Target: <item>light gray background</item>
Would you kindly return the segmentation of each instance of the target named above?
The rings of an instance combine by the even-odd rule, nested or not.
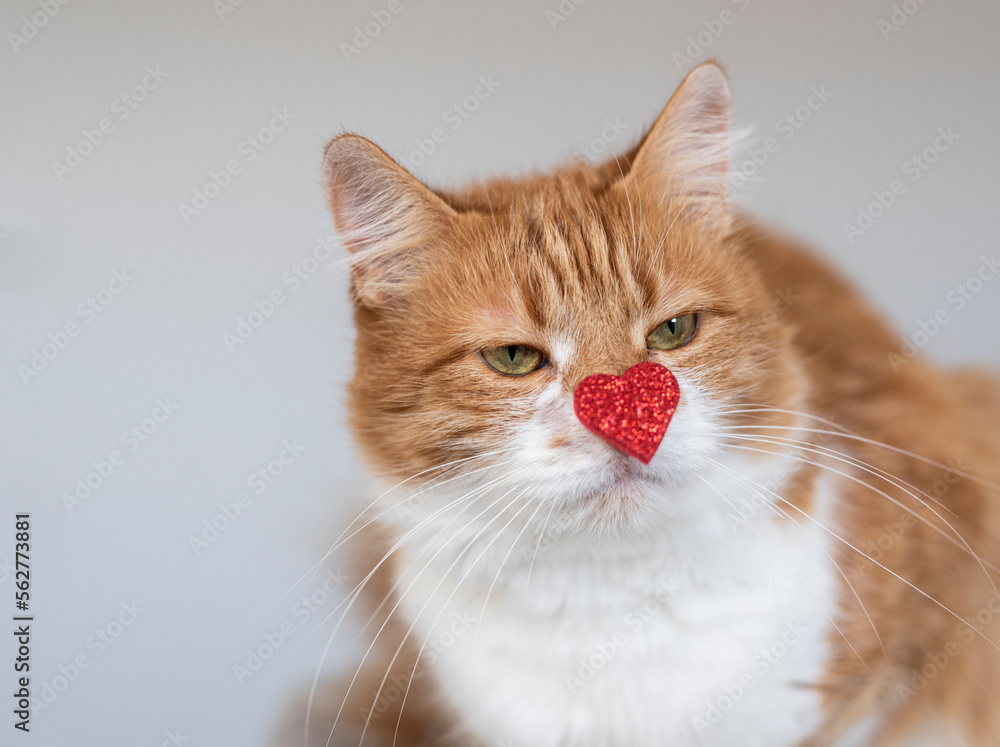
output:
[[[696,58],[716,57],[729,69],[738,124],[755,126],[757,143],[777,135],[780,146],[740,195],[762,215],[810,241],[855,281],[907,336],[941,309],[951,313],[923,351],[940,362],[999,362],[1000,281],[991,281],[959,312],[948,296],[998,250],[1000,3],[910,0],[908,21],[885,39],[877,24],[894,13],[890,2],[584,2],[552,28],[558,2],[402,2],[402,11],[349,62],[341,48],[386,2],[335,3],[246,0],[221,18],[210,0],[181,3],[70,2],[15,51],[10,39],[41,6],[34,0],[7,0],[0,10],[0,405],[3,435],[0,561],[13,559],[13,512],[33,513],[33,680],[36,693],[81,653],[91,664],[32,723],[31,745],[160,745],[178,730],[189,746],[261,744],[287,698],[316,672],[340,595],[303,622],[291,607],[323,583],[315,576],[296,584],[342,530],[365,480],[343,421],[343,390],[351,368],[351,329],[344,272],[324,265],[292,293],[281,278],[331,232],[318,177],[323,142],[344,128],[362,133],[401,157],[438,126],[448,137],[416,172],[438,185],[555,165],[600,136],[607,117],[628,126],[611,147],[621,151],[641,135],[690,66],[674,58],[726,8],[734,17]],[[246,487],[247,476],[278,456],[284,439],[297,439],[306,450],[210,547],[196,557],[188,538]],[[180,406],[81,507],[68,514],[62,497],[166,396]],[[269,123],[273,107],[285,107],[296,118],[189,224],[177,207],[238,153],[241,141]],[[852,246],[842,227],[896,178],[906,181],[906,193]],[[232,670],[267,633],[290,621],[295,634],[255,676],[240,686]],[[275,287],[288,299],[246,343],[230,353],[222,337]],[[17,371],[49,335],[75,320],[82,332],[26,385]],[[106,116],[115,130],[60,183],[51,166]],[[961,138],[914,184],[903,173],[904,164],[949,126]],[[170,75],[122,122],[110,107],[155,65]],[[91,324],[75,312],[123,267],[136,277]],[[501,84],[456,131],[443,120],[445,111],[474,92],[480,75]],[[812,85],[834,93],[789,140],[776,131],[776,122],[807,102]],[[134,601],[144,612],[100,655],[90,636],[115,622],[121,603]],[[3,692],[13,686],[11,635],[0,644]],[[0,614],[13,612],[13,581],[0,570]],[[336,641],[323,667],[333,670],[347,661],[346,643]],[[4,704],[0,740],[8,744],[12,715]]]

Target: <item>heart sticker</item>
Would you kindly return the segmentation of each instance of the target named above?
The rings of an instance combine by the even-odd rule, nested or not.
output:
[[[678,383],[669,368],[653,362],[642,362],[628,369],[620,376],[601,374],[590,375],[579,383],[574,394],[574,411],[583,425],[613,445],[644,463],[649,464],[664,436],[668,425],[675,412],[680,395]]]

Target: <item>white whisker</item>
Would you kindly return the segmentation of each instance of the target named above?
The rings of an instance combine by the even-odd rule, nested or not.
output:
[[[387,615],[386,620],[376,634],[371,645],[366,652],[352,682],[348,687],[348,695],[368,656],[372,651],[379,636],[411,588],[416,581],[430,565],[433,561],[447,546],[451,540],[448,540],[435,550],[434,554],[428,559],[421,570],[416,574],[408,587],[400,594],[396,603]],[[386,672],[380,684],[376,690],[375,697],[377,698],[385,684],[388,678],[389,674],[399,655],[406,641],[413,630],[420,616],[432,600],[433,596],[428,594],[428,597],[419,611],[413,616],[413,620],[410,626],[404,635],[395,653],[386,668]],[[448,568],[441,574],[441,578],[435,586],[432,594],[444,583],[452,569],[460,562],[467,549],[471,548],[479,537],[483,535],[492,524],[503,515],[502,512],[497,512],[477,533],[469,542],[466,547],[461,550]],[[502,495],[468,523],[462,527],[461,532],[486,513],[501,500],[514,491],[515,487]],[[493,542],[501,534],[497,533],[478,557],[470,566],[465,575],[467,575]],[[372,710],[366,720],[362,736],[362,740],[370,724]],[[519,495],[512,499],[511,503],[522,495],[529,488],[524,488]],[[519,510],[510,521],[512,521],[521,512]],[[460,535],[455,534],[452,539]],[[416,660],[419,660],[419,652]],[[333,726],[336,727],[336,720]],[[449,601],[453,597],[449,596]],[[420,650],[422,653],[423,647]]]
[[[958,620],[964,623],[965,621],[962,617],[927,593],[909,581],[869,556],[854,545],[816,520],[807,513],[797,506],[780,496],[775,496],[780,500],[798,512],[842,543],[887,572]],[[733,445],[732,448],[756,452],[771,455],[771,452],[744,446]],[[981,632],[977,630],[977,634],[1000,653],[1000,647]],[[806,460],[800,460],[825,468],[829,466]],[[851,476],[837,472],[846,477]]]
[[[763,406],[754,408],[744,409],[722,410],[722,414],[726,415],[757,412],[775,412],[800,416],[812,419],[838,429],[834,431],[812,429],[813,432],[846,438],[889,450],[952,473],[988,488],[1000,491],[1000,484],[994,483],[915,453],[892,445],[852,433],[833,421],[808,413]],[[811,429],[795,427],[794,430],[810,431]],[[794,429],[789,426],[786,430]]]
[[[263,614],[283,598],[308,577],[315,575],[323,564],[337,549],[380,517],[392,510],[426,491],[460,478],[507,463],[503,462],[458,475],[438,483],[431,482],[415,494],[409,495],[396,504],[366,522],[347,537],[345,535],[357,521],[393,491],[410,481],[439,470],[451,471],[457,469],[467,462],[512,452],[512,448],[509,447],[455,460],[423,470],[402,480],[386,490],[363,509],[334,542],[329,550],[280,595],[257,614],[258,617]]]
[[[515,512],[509,521],[496,534],[487,544],[476,559],[470,563],[468,568],[456,584],[454,589],[445,601],[440,612],[428,628],[429,631],[433,631],[448,605],[457,592],[459,587],[473,570],[476,564],[485,554],[489,548],[503,533],[520,514],[532,504],[529,502]],[[400,709],[400,719],[397,723],[397,727],[394,734],[393,747],[394,747],[398,736],[398,731],[402,715],[402,708],[404,707],[412,682],[412,678],[407,683],[402,699]],[[415,626],[417,620],[429,603],[430,599],[428,601],[414,617],[414,622],[409,628],[396,652],[396,657],[402,649],[403,645]],[[508,553],[504,557],[499,566],[494,580],[494,584],[500,573],[505,562],[524,530],[524,527],[515,538]],[[479,624],[485,612],[490,593],[493,588],[492,584],[486,596],[486,598],[480,616],[477,620],[477,626],[476,635],[478,635],[479,628]],[[415,658],[414,671],[422,655],[427,643],[426,638],[418,650]],[[454,564],[447,569],[443,575],[441,580],[433,591],[436,591],[458,561],[457,558]],[[537,513],[544,504],[539,501],[539,506],[525,524],[525,529]],[[511,504],[527,492],[529,488],[526,488],[511,501]],[[395,655],[387,670],[387,676],[389,670],[396,659]],[[379,690],[384,686],[386,680],[384,678]],[[474,541],[469,543],[471,547]]]
[[[511,475],[504,475],[450,502],[434,511],[401,536],[358,584],[344,601],[336,606],[302,642],[300,647],[345,604],[347,605],[330,635],[322,653],[314,675],[306,711],[306,732],[308,735],[308,728],[315,692],[319,679],[322,665],[339,630],[357,599],[378,570],[409,538],[444,512],[462,504],[467,508],[476,495],[505,480],[510,479],[520,472],[516,472]],[[348,697],[345,693],[345,699],[337,716],[338,720]],[[448,526],[459,517],[454,517],[446,526]],[[488,511],[495,503],[483,510]]]
[[[840,566],[823,546],[802,527],[800,523],[793,520],[787,512],[765,500],[766,506],[801,529],[803,533],[831,562],[848,586],[861,607],[884,654],[885,647],[874,623],[858,593]],[[748,477],[710,458],[710,462],[746,485],[748,482],[751,490],[763,490],[778,498],[777,494]],[[827,614],[827,618],[861,662],[868,669],[867,664],[834,620]],[[719,493],[727,503],[739,513],[738,509],[727,499]],[[760,534],[748,519],[748,521],[758,534]],[[802,568],[796,563],[796,567]]]
[[[761,443],[769,443],[782,446],[784,441],[794,441],[796,450],[820,454],[854,466],[883,479],[903,491],[932,513],[956,535],[954,539],[926,518],[883,491],[847,473],[831,470],[868,488],[877,494],[885,498],[927,525],[947,540],[972,556],[977,562],[989,580],[994,592],[1000,595],[987,569],[987,565],[996,572],[1000,572],[996,566],[981,559],[955,527],[929,505],[915,494],[892,481],[889,477],[877,473],[853,457],[822,447],[811,448],[807,442],[800,442],[790,439],[773,440],[778,437],[769,438],[735,435],[729,437]],[[816,463],[819,466],[830,467]]]

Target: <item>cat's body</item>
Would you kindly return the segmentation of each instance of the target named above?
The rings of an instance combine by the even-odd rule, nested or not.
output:
[[[985,374],[942,372],[898,356],[898,337],[819,260],[731,212],[725,201],[728,96],[719,70],[704,66],[690,76],[641,145],[621,162],[434,195],[364,140],[341,137],[329,149],[325,174],[335,219],[354,260],[358,367],[351,398],[354,430],[371,463],[393,483],[356,524],[380,543],[368,543],[373,647],[354,682],[314,701],[315,734],[326,743],[320,699],[336,723],[333,744],[414,744],[532,747],[698,745],[932,745],[983,747],[1000,743],[1000,575],[1000,387]],[[670,367],[681,389],[680,405],[653,460],[645,467],[584,428],[574,415],[572,391],[589,373],[618,373],[646,359]],[[542,349],[546,364],[518,377],[492,371],[478,352],[501,344]],[[662,319],[697,311],[698,333],[672,350],[647,349],[642,340]]]

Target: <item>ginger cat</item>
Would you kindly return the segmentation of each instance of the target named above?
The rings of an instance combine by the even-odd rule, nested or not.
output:
[[[350,406],[354,435],[386,488],[337,542],[358,558],[368,637],[357,673],[312,692],[307,731],[290,744],[572,747],[945,745],[983,747],[1000,745],[1000,386],[985,373],[942,371],[916,359],[895,365],[899,337],[825,263],[735,211],[726,197],[730,156],[730,95],[723,71],[708,63],[691,72],[637,148],[599,167],[576,163],[544,176],[497,180],[452,192],[430,190],[361,136],[342,135],[328,146],[322,171],[331,211],[352,266],[357,342]]]

